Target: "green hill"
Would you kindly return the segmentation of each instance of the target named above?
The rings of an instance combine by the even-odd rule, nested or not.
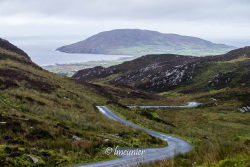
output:
[[[164,143],[152,137],[143,132],[122,125],[108,119],[98,112],[94,106],[110,102],[106,97],[98,95],[95,89],[90,85],[78,83],[70,79],[60,75],[54,74],[44,70],[32,62],[26,53],[11,44],[7,41],[1,39],[0,42],[0,166],[65,166],[71,164],[85,163],[114,158],[113,156],[107,156],[103,154],[103,150],[108,147],[137,147],[160,146]],[[35,158],[38,162],[34,163]]]

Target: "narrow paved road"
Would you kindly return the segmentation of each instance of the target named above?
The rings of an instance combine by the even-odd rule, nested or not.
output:
[[[145,150],[145,153],[142,155],[133,155],[123,156],[119,158],[112,160],[104,161],[91,164],[77,166],[80,167],[125,167],[134,166],[139,164],[152,162],[157,160],[161,160],[172,157],[177,154],[189,152],[192,148],[191,144],[182,139],[151,130],[148,129],[137,125],[127,121],[116,114],[106,107],[104,106],[97,106],[98,110],[103,114],[106,116],[111,119],[132,127],[143,130],[149,134],[165,141],[168,143],[168,146],[163,148],[151,148],[139,149],[141,150]],[[129,150],[133,150],[133,149],[129,149]]]
[[[178,107],[176,108],[181,107],[196,107],[200,105],[201,105],[201,103],[193,102],[188,102],[188,104],[184,106],[126,106],[129,108],[175,108]]]

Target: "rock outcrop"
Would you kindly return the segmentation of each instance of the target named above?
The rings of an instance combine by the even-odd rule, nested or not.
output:
[[[140,89],[154,91],[163,91],[171,89],[181,84],[191,80],[192,79],[196,69],[197,68],[199,67],[199,63],[187,63],[182,65],[178,65],[171,67],[165,66],[164,63],[159,63],[157,64],[153,64],[134,72],[129,73],[125,75],[123,75],[109,82],[109,83],[113,84],[124,85],[128,85],[136,87]]]
[[[208,86],[211,87],[222,87],[228,84],[232,81],[233,73],[229,72],[224,72],[226,73],[220,73],[214,76],[213,79],[208,82]]]
[[[242,113],[249,112],[250,112],[250,106],[244,106],[246,107],[241,107],[237,109],[237,111]]]

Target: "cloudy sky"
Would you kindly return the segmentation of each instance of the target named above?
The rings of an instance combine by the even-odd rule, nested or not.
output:
[[[0,0],[0,37],[39,36],[61,38],[67,36],[76,36],[83,39],[96,33],[101,31],[121,28],[134,28],[154,30],[166,33],[174,33],[199,37],[213,41],[213,42],[231,44],[238,46],[246,45],[250,45],[250,0],[71,0]]]

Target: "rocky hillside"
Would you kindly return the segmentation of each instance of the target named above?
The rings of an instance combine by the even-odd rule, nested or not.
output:
[[[202,90],[217,89],[229,86],[238,86],[242,84],[246,86],[250,84],[249,79],[250,73],[249,69],[250,63],[250,47],[243,48],[231,51],[226,54],[216,56],[200,57],[196,57],[176,55],[147,55],[129,62],[107,68],[97,67],[90,69],[85,69],[78,72],[72,77],[75,79],[85,81],[94,81],[101,78],[106,78],[107,83],[120,86],[133,87],[143,90],[161,92],[166,91],[180,87],[188,87],[188,85],[198,85],[195,87],[186,89],[186,91],[195,91]]]
[[[174,34],[164,34],[159,32],[146,30],[132,29],[117,29],[119,30],[114,30],[102,32],[88,38],[88,39],[69,45],[60,47],[57,50],[68,53],[81,53],[104,54],[118,54],[135,55],[158,54],[162,54],[166,53],[173,54],[196,55],[194,56],[207,55],[212,55],[225,53],[235,48],[234,47],[221,44],[216,44],[199,38]]]
[[[0,166],[20,166],[25,167],[34,166],[68,166],[68,165],[98,161],[111,158],[102,154],[103,150],[108,147],[115,147],[118,145],[121,147],[138,147],[138,145],[143,147],[156,146],[161,146],[163,142],[143,132],[126,127],[116,122],[110,121],[96,110],[95,105],[105,104],[111,100],[97,94],[96,88],[90,84],[81,84],[62,76],[45,71],[32,62],[26,53],[5,40],[0,40]]]
[[[185,56],[177,55],[164,54],[160,55],[151,55],[143,56],[132,61],[128,61],[118,65],[106,68],[99,66],[78,71],[73,77],[75,79],[85,81],[92,81],[90,80],[106,77],[115,74],[124,74],[130,72],[137,71],[151,65],[156,64],[163,63],[165,66],[170,67],[174,65],[180,65],[184,63],[192,62],[200,59],[199,57]]]

